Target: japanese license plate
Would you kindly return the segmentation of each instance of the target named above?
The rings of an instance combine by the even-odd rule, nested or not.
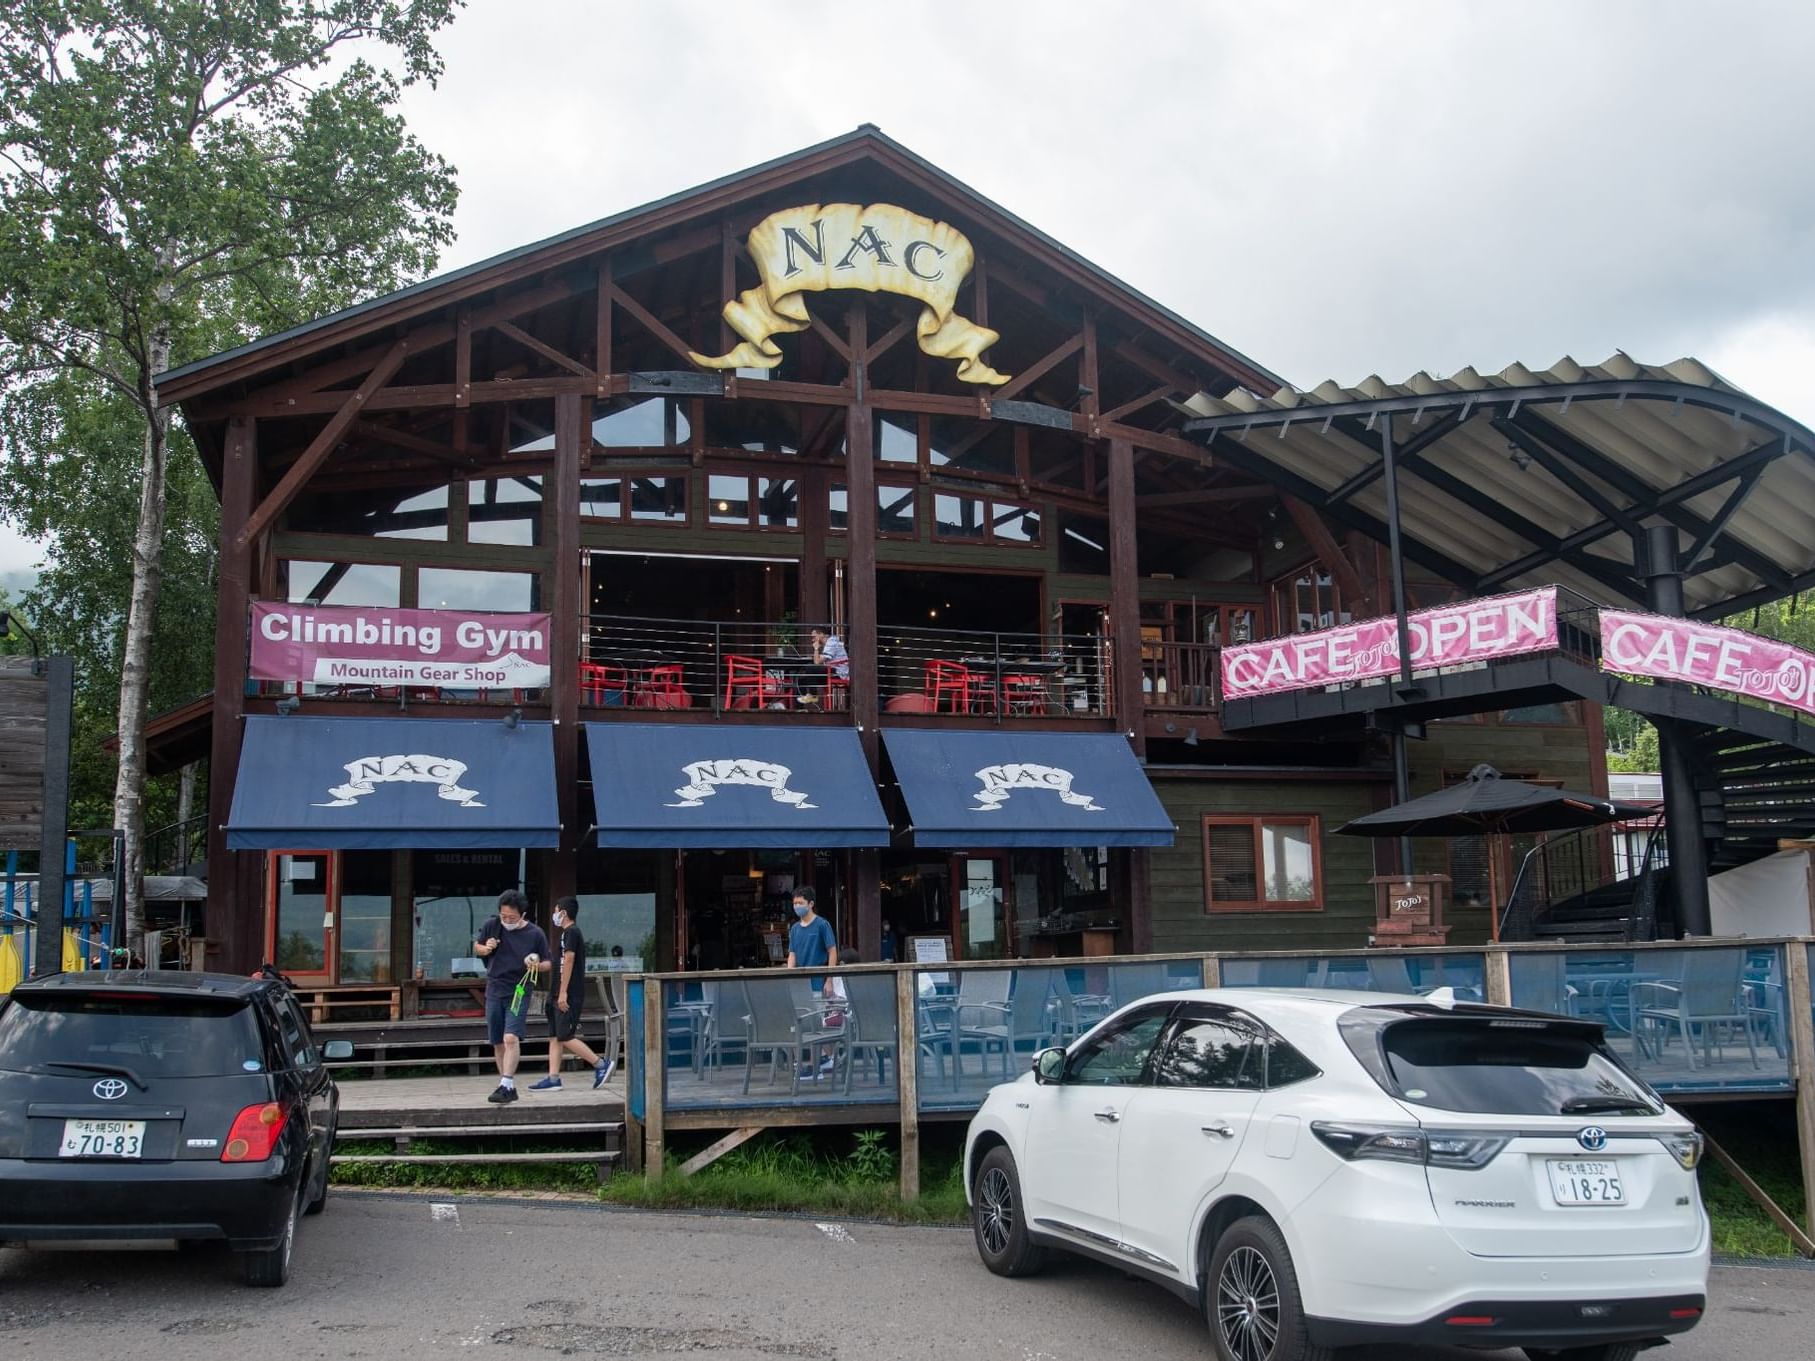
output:
[[[1554,1199],[1558,1205],[1622,1205],[1626,1203],[1619,1162],[1612,1160],[1548,1160],[1547,1167]]]
[[[146,1121],[82,1119],[67,1119],[65,1125],[58,1156],[68,1158],[95,1157],[124,1158],[141,1158]]]

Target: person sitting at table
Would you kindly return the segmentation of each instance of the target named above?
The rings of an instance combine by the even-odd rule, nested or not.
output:
[[[850,677],[850,664],[845,645],[828,627],[816,626],[811,631],[814,664],[826,667],[826,677],[814,684],[803,677],[801,684],[803,702],[820,703],[835,681],[848,685]]]

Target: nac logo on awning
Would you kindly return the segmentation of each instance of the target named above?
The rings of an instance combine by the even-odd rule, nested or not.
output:
[[[478,800],[477,791],[461,787],[460,782],[467,770],[466,763],[440,756],[421,754],[367,755],[345,764],[347,782],[329,789],[330,801],[313,803],[317,807],[354,807],[360,798],[374,793],[381,783],[425,783],[438,785],[438,797],[468,808],[482,808],[487,806]]]
[[[1063,803],[1091,812],[1104,811],[1091,795],[1072,789],[1075,775],[1067,769],[1032,763],[1007,763],[985,767],[974,774],[983,787],[975,793],[976,804],[970,811],[998,811],[1015,790],[1038,790],[1056,793]]]
[[[682,767],[688,783],[674,791],[680,802],[665,805],[671,807],[698,807],[722,785],[741,785],[768,789],[775,802],[803,810],[815,808],[807,793],[790,789],[787,785],[792,773],[790,767],[751,758],[724,758],[688,763]]]

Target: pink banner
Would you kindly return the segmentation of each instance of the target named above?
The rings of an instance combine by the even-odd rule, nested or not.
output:
[[[250,675],[255,679],[332,685],[397,685],[472,688],[541,689],[550,681],[550,616],[545,613],[516,614],[403,608],[292,605],[260,602],[251,607]]]
[[[1396,618],[1386,617],[1319,631],[1226,648],[1220,656],[1223,697],[1229,700],[1390,676],[1400,669]],[[1559,639],[1555,587],[1474,600],[1412,613],[1408,619],[1413,668],[1424,670],[1556,648]]]
[[[1604,610],[1600,614],[1603,669],[1619,673],[1700,684],[1815,714],[1815,656],[1792,646],[1733,629],[1677,618]]]

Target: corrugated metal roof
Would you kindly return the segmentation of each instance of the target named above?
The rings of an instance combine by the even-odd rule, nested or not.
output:
[[[1726,520],[1704,567],[1684,583],[1690,610],[1704,614],[1738,608],[1815,585],[1815,434],[1690,357],[1653,367],[1621,353],[1590,367],[1566,357],[1544,370],[1515,365],[1488,376],[1468,367],[1444,379],[1421,372],[1396,385],[1373,376],[1349,388],[1330,381],[1308,392],[1285,386],[1266,399],[1241,389],[1221,398],[1201,392],[1186,405],[1196,418],[1186,429],[1238,461],[1261,462],[1327,494],[1381,464],[1378,421],[1391,421],[1395,443],[1418,451],[1400,470],[1399,496],[1404,534],[1496,589],[1556,582],[1608,603],[1629,603],[1637,577],[1632,537],[1607,512],[1658,522],[1675,517],[1685,551],[1723,511],[1741,476],[1757,470],[1758,483]],[[1375,476],[1338,504],[1382,524],[1386,518],[1384,484]],[[1598,526],[1606,530],[1561,558],[1507,573],[1523,560]]]

